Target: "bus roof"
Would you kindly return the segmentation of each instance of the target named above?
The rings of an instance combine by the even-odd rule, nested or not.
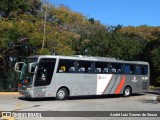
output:
[[[52,58],[67,59],[82,60],[91,61],[89,60],[94,61],[109,62],[114,62],[123,63],[138,64],[144,64],[148,65],[148,62],[140,61],[128,61],[120,60],[115,58],[107,57],[101,57],[93,56],[95,57],[91,56],[85,56],[79,55],[67,56],[53,55],[36,55],[34,56],[30,56],[27,58]]]

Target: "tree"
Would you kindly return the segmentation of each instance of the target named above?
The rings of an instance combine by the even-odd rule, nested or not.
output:
[[[160,53],[159,55],[160,51],[160,39],[159,39],[152,41],[148,42],[147,46],[146,46],[144,54],[145,54],[146,60],[150,63],[151,75],[150,80],[151,78],[151,82],[152,86],[154,83],[156,86],[160,86],[160,78],[159,80],[160,76],[160,61],[159,57],[160,59]]]
[[[2,17],[7,18],[11,18],[9,19],[15,18],[19,15],[22,14],[26,14],[37,15],[38,10],[40,10],[42,4],[40,0],[1,0],[0,3],[0,9]]]
[[[159,38],[160,36],[159,31],[160,33],[160,28],[158,27],[145,26],[143,25],[144,26],[139,26],[135,27],[133,26],[123,27],[118,31],[122,33],[126,33],[131,34],[129,33],[133,34],[137,34],[139,36],[143,37],[143,39],[146,39],[144,40],[149,41],[154,40]]]

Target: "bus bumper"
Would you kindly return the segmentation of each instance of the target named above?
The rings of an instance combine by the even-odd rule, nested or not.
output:
[[[33,94],[33,90],[24,90],[20,89],[18,90],[19,94],[20,94],[26,97],[33,98],[34,98]]]

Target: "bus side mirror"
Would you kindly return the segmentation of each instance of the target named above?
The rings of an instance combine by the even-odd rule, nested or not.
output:
[[[30,73],[34,73],[35,69],[35,68],[37,65],[37,63],[29,63],[28,72]]]
[[[14,70],[17,72],[21,72],[22,70],[22,69],[24,62],[17,62],[14,67]]]

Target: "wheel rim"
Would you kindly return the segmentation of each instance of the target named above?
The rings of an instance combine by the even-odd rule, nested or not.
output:
[[[61,100],[62,99],[65,97],[65,92],[63,90],[59,90],[61,91],[58,91],[58,96]]]
[[[130,94],[130,90],[131,89],[127,88],[125,90],[125,96],[129,96]]]

